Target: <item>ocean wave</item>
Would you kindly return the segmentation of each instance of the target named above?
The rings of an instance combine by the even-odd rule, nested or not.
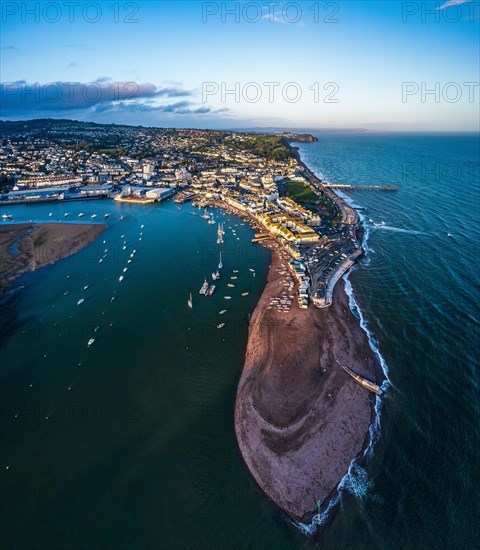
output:
[[[428,234],[424,232],[411,229],[399,228],[382,224],[375,224],[374,222],[373,227],[376,230],[383,230],[401,233],[404,233],[416,235],[426,235]]]

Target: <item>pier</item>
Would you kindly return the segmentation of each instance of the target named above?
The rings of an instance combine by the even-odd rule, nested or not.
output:
[[[328,188],[346,189],[353,190],[367,190],[388,191],[397,191],[399,187],[391,185],[367,185],[345,184],[323,183],[322,182],[322,186]]]

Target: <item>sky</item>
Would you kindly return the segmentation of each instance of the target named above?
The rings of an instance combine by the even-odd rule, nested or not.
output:
[[[19,120],[48,117],[151,126],[214,128],[362,128],[379,131],[480,131],[480,2],[467,0],[404,2],[393,0],[361,1],[357,0],[276,2],[144,1],[6,1],[1,2],[0,65],[0,120]]]

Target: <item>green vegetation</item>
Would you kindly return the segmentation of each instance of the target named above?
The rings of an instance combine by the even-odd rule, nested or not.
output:
[[[250,134],[251,141],[245,144],[253,153],[268,160],[282,161],[287,160],[292,156],[288,145],[282,137],[280,136],[261,134]]]
[[[299,181],[290,181],[285,184],[285,191],[287,196],[288,196],[300,204],[306,205],[317,202],[318,198],[316,194],[308,185],[303,182]]]

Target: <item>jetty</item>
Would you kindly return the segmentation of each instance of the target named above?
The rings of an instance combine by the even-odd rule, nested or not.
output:
[[[331,188],[354,190],[366,190],[389,191],[397,191],[399,186],[389,185],[366,185],[346,184],[326,183],[322,183],[322,187]]]

